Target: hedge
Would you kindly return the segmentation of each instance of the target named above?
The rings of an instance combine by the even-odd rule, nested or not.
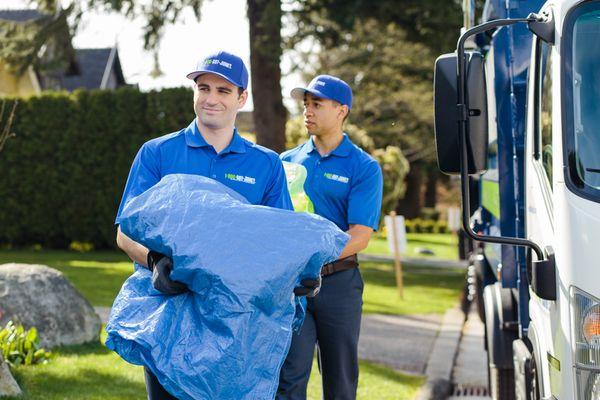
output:
[[[113,223],[131,163],[141,144],[151,138],[184,128],[194,118],[191,90],[184,88],[168,89],[157,92],[142,93],[130,87],[114,91],[77,91],[71,94],[53,93],[27,99],[20,99],[12,129],[16,136],[9,139],[0,153],[0,245],[22,246],[37,245],[47,248],[67,248],[72,242],[91,243],[96,248],[114,247],[115,230]],[[14,99],[9,99],[5,110],[10,110]]]

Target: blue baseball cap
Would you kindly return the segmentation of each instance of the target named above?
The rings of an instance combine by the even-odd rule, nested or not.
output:
[[[196,70],[186,75],[188,79],[194,80],[199,76],[206,73],[211,73],[220,76],[236,86],[245,90],[248,85],[248,71],[244,63],[241,58],[233,54],[223,51],[208,56],[197,63]]]
[[[291,92],[291,97],[302,101],[306,92],[310,93],[316,97],[328,99],[336,101],[341,104],[348,106],[348,110],[352,108],[352,91],[348,84],[339,78],[329,75],[319,75],[312,80],[307,87],[300,87],[294,88]]]

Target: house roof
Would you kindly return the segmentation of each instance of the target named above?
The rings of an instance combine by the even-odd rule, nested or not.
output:
[[[34,21],[47,16],[47,15],[37,10],[33,9],[15,9],[11,10],[0,10],[0,20],[15,22],[23,22]]]
[[[120,86],[125,84],[117,49],[115,47],[111,48],[83,49],[75,49],[76,53],[75,58],[80,74],[74,75],[66,75],[61,78],[62,82],[62,87],[68,91],[72,91],[78,88],[95,89],[102,89],[106,88],[106,82],[111,70],[114,69],[117,81]]]

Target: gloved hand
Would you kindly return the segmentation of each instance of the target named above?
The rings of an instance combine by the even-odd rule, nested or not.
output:
[[[294,294],[297,296],[305,296],[309,298],[313,298],[319,293],[321,286],[322,282],[322,278],[320,274],[319,274],[317,279],[312,279],[308,278],[304,279],[300,282],[302,286],[294,287]]]
[[[177,281],[173,281],[170,277],[173,267],[172,259],[165,255],[151,250],[148,254],[147,259],[148,268],[152,271],[152,283],[154,288],[162,293],[174,295],[184,293],[189,290],[185,284]]]

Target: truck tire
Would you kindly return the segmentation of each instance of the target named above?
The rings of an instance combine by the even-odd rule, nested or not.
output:
[[[483,272],[479,269],[481,269],[480,265],[476,265],[475,282],[475,293],[476,291],[475,299],[477,308],[477,312],[479,317],[482,322],[485,322],[485,315],[483,295],[484,284],[483,279]]]
[[[512,342],[518,338],[518,332],[513,328],[517,317],[516,302],[511,289],[502,288],[499,282],[485,287],[483,297],[485,308],[485,335],[488,360],[488,373],[490,394],[493,400],[515,400],[515,389],[513,359]]]
[[[530,399],[535,400],[543,400],[542,391],[542,382],[543,377],[541,367],[541,359],[539,355],[539,346],[535,326],[531,325],[528,333],[528,337],[527,337],[532,355],[532,382],[531,386]]]
[[[490,367],[488,363],[490,382],[490,394],[493,400],[515,400],[514,379],[514,369],[501,369],[494,367]]]

